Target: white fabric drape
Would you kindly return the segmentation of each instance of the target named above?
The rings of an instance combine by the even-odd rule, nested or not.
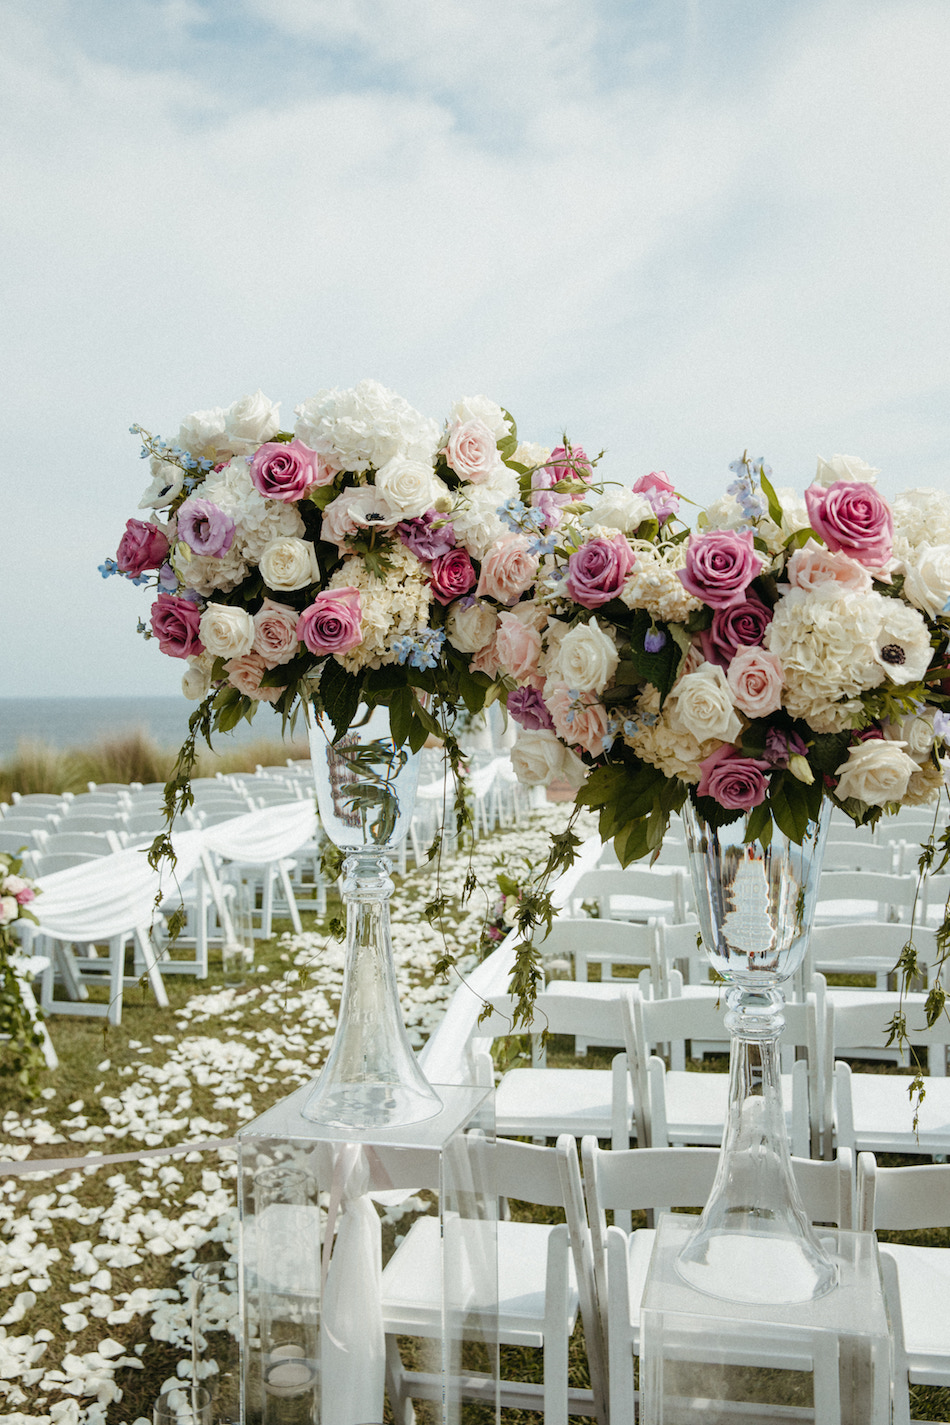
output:
[[[316,835],[318,821],[315,804],[312,800],[294,802],[265,808],[204,829],[201,833],[205,847],[229,860],[248,865],[266,865],[291,855]]]

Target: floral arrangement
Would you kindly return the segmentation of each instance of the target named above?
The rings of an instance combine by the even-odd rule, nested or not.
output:
[[[22,860],[16,856],[0,852],[0,1036],[9,1041],[0,1060],[0,1076],[15,1076],[27,1087],[33,1070],[42,1062],[42,1039],[23,1001],[19,983],[13,967],[13,958],[19,948],[13,929],[19,920],[29,920],[36,924],[36,917],[29,908],[39,889],[32,880],[22,875]]]

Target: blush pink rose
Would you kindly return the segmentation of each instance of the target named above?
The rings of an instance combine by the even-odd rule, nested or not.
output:
[[[595,609],[619,597],[627,577],[635,562],[635,557],[626,538],[620,532],[611,539],[594,537],[569,557],[568,565],[567,592],[572,599],[586,608]]]
[[[532,584],[536,576],[539,562],[536,555],[529,553],[529,539],[523,535],[511,535],[503,538],[493,545],[482,562],[476,593],[478,597],[490,596],[502,604],[512,605]]]
[[[499,469],[501,462],[494,432],[481,420],[473,419],[468,421],[456,423],[449,432],[445,448],[446,462],[459,478],[476,484],[485,482]]]
[[[481,672],[494,679],[499,670],[496,641],[496,636],[493,634],[489,641],[471,657],[470,670]]]
[[[254,701],[276,702],[286,688],[279,687],[261,687],[261,679],[268,667],[262,656],[258,653],[252,651],[240,657],[230,660],[224,664],[229,683],[245,696]]]
[[[767,762],[745,756],[730,744],[723,744],[700,763],[701,777],[696,790],[698,797],[712,797],[724,809],[746,811],[762,803],[767,798],[769,783],[766,774],[769,769]]]
[[[655,471],[638,479],[632,486],[633,492],[643,495],[649,502],[657,519],[661,524],[679,509],[680,497],[664,471]]]
[[[890,559],[893,541],[893,518],[889,507],[872,485],[853,481],[838,481],[828,487],[813,485],[804,492],[811,526],[833,552],[842,552],[867,568],[879,568]]]
[[[253,616],[254,636],[252,651],[260,655],[269,668],[289,662],[297,654],[298,642],[297,628],[298,614],[294,609],[265,598],[258,612]]]
[[[713,608],[727,608],[742,601],[749,585],[762,571],[762,556],[754,549],[754,535],[750,530],[740,534],[730,530],[716,530],[689,539],[685,568],[676,572],[686,591]]]
[[[161,652],[173,657],[186,658],[200,654],[205,650],[199,635],[201,613],[197,606],[188,599],[162,593],[152,605],[150,622],[153,635],[157,638]]]
[[[165,533],[153,523],[130,518],[116,554],[116,561],[119,571],[137,578],[144,570],[157,569],[165,562],[169,549],[169,542]]]
[[[561,684],[545,689],[544,700],[553,720],[555,731],[561,740],[571,745],[580,747],[594,758],[603,751],[603,743],[607,730],[606,712],[601,703],[593,701],[584,704],[583,699],[572,699],[566,685]]]
[[[444,606],[467,593],[476,582],[475,570],[468,553],[459,547],[438,556],[433,560],[431,567],[431,584],[434,598]]]
[[[300,615],[297,625],[297,637],[313,654],[342,654],[358,646],[362,640],[361,623],[361,600],[359,590],[351,585],[322,591],[311,605]]]
[[[711,627],[700,634],[701,645],[707,661],[727,669],[739,646],[751,647],[761,645],[772,618],[772,611],[753,594],[728,608],[715,610]]]
[[[761,718],[781,708],[781,692],[784,680],[783,668],[778,656],[758,647],[740,647],[729,665],[726,676],[736,707],[749,718]]]
[[[335,472],[322,464],[318,455],[297,439],[289,443],[269,442],[260,447],[250,462],[249,471],[252,483],[259,493],[266,498],[290,502],[303,498],[311,487],[328,484],[333,480]]]
[[[803,547],[794,551],[788,561],[786,572],[790,585],[810,592],[825,584],[835,582],[845,589],[860,593],[870,592],[872,588],[872,579],[866,568],[847,554],[831,551],[810,538]]]
[[[501,669],[521,683],[538,674],[538,662],[541,652],[542,644],[540,632],[535,628],[527,625],[513,613],[505,612],[500,615],[496,635],[496,653]]]

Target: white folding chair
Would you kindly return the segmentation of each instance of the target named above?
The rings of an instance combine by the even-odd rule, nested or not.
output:
[[[622,869],[593,870],[582,875],[571,890],[570,904],[572,908],[580,908],[584,902],[596,901],[602,919],[642,921],[659,918],[680,921],[685,919],[687,900],[685,878],[682,869],[674,867],[666,871],[638,866]]]
[[[643,969],[649,970],[655,983],[659,970],[656,942],[656,925],[651,922],[645,924],[590,918],[557,917],[545,938],[536,937],[534,943],[541,957],[548,992],[582,998],[600,1003],[616,997],[632,986]],[[604,1037],[606,1022],[600,1033],[592,1037],[575,1031],[575,1054],[584,1058],[590,1045],[622,1047],[622,1038]],[[590,980],[590,970],[593,965],[599,970],[599,980]],[[614,973],[622,968],[632,973]]]
[[[814,925],[841,924],[857,920],[878,921],[909,921],[917,898],[917,877],[913,875],[884,874],[870,871],[845,871],[827,870],[820,875],[814,914]]]

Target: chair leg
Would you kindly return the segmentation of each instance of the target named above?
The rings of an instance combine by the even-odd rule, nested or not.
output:
[[[157,1003],[159,1007],[166,1008],[169,1002],[153,948],[151,942],[147,927],[138,927],[134,933],[144,959],[148,979]]]
[[[387,1334],[386,1341],[385,1384],[395,1425],[415,1425],[415,1412],[411,1397],[407,1393],[405,1383],[405,1372],[399,1352],[398,1342],[395,1336]]]
[[[296,933],[302,933],[302,924],[286,863],[280,863],[277,872],[284,892],[292,925]]]

